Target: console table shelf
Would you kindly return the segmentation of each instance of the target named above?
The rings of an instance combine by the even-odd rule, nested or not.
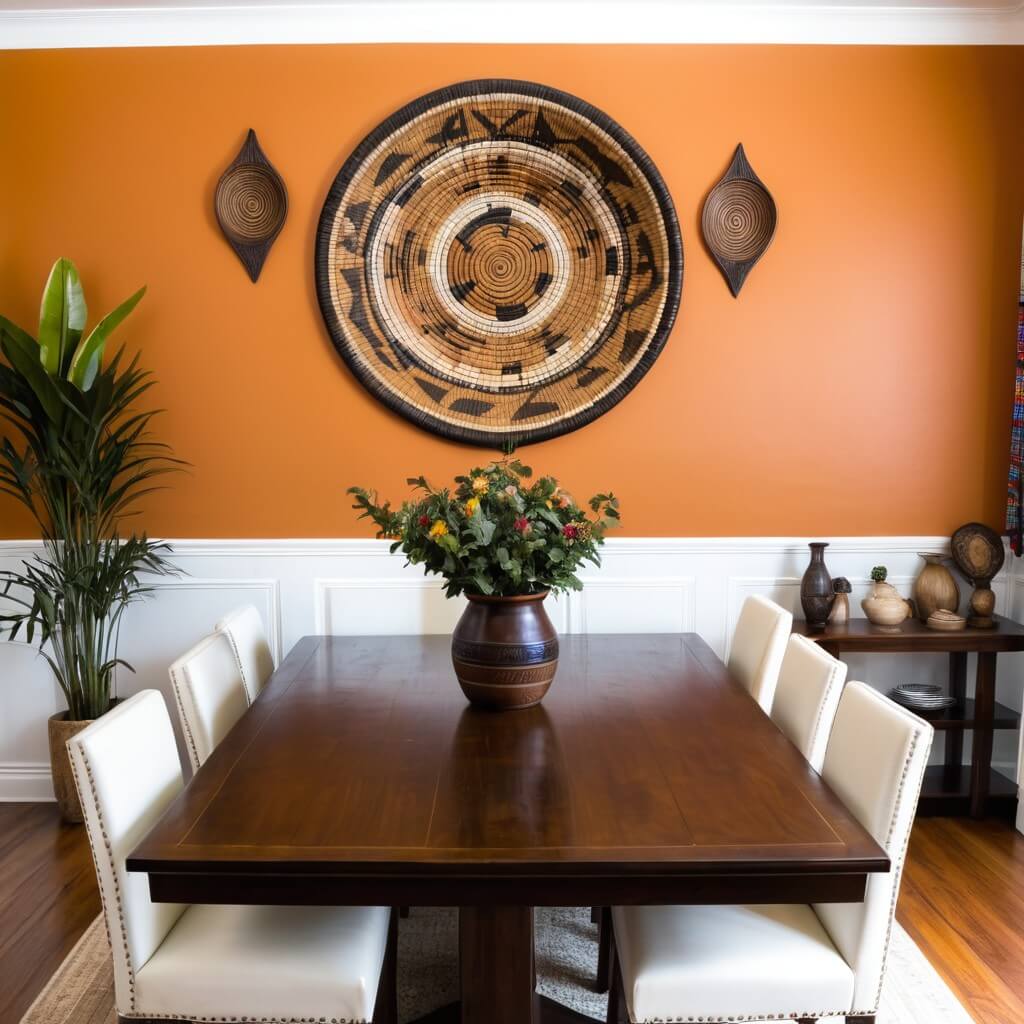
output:
[[[950,693],[958,703],[948,710],[922,716],[946,736],[944,764],[928,768],[918,812],[925,815],[969,815],[982,818],[987,812],[1013,816],[1017,806],[1017,783],[991,768],[993,733],[996,729],[1019,730],[1021,715],[995,700],[997,654],[1024,651],[1024,626],[997,615],[995,629],[968,628],[951,632],[933,630],[913,618],[895,627],[877,627],[863,619],[851,619],[847,624],[813,629],[805,622],[794,622],[794,630],[813,640],[836,657],[851,653],[946,653],[949,658]],[[967,654],[977,653],[975,698],[966,696]],[[963,735],[969,729],[973,734],[971,765],[963,765]]]
[[[976,721],[975,700],[969,697],[963,705],[959,705],[933,713],[916,712],[933,726],[936,731],[959,729],[974,729]],[[996,730],[1016,730],[1020,728],[1021,714],[1000,703],[995,702],[992,728]]]

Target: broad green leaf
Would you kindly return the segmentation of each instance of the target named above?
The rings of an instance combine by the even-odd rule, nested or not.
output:
[[[24,331],[12,332],[5,323],[0,330],[0,349],[13,367],[22,377],[35,394],[48,417],[55,422],[59,422],[62,416],[64,405],[54,382],[47,373],[39,359],[39,351],[34,341]]]
[[[87,310],[83,291],[77,270],[70,260],[61,257],[54,264],[45,287],[41,301],[39,331],[40,358],[47,372],[54,376],[61,374],[79,342],[86,323]]]
[[[111,332],[128,316],[147,291],[145,285],[101,320],[84,340],[80,342],[72,360],[67,379],[82,391],[89,391],[98,371],[106,341]]]

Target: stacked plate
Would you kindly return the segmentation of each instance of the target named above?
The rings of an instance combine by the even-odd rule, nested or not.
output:
[[[889,696],[896,702],[912,710],[920,712],[936,712],[955,706],[957,702],[955,698],[945,694],[940,686],[931,684],[903,684],[891,690]]]

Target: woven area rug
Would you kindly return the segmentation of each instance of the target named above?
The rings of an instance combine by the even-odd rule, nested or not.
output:
[[[408,1022],[457,999],[457,915],[453,910],[417,908],[401,923],[399,953],[400,966],[399,991],[400,1021]],[[590,921],[589,908],[557,908],[537,910],[538,988],[545,995],[599,1021],[605,1020],[606,998],[591,991],[596,968],[596,927]],[[101,918],[96,918],[22,1020],[22,1024],[115,1024],[112,972],[108,945]],[[972,1024],[972,1020],[903,929],[895,925],[878,1024]]]

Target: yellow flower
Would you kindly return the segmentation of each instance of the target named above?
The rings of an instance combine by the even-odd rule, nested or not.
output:
[[[479,507],[479,498],[473,497],[466,502],[465,509],[467,516],[472,516],[477,508]]]
[[[487,477],[482,475],[479,475],[472,478],[472,488],[475,493],[479,495],[487,492],[489,488],[489,481]]]
[[[429,537],[435,539],[445,535],[449,532],[446,523],[442,520],[439,519],[434,522],[429,531]]]

